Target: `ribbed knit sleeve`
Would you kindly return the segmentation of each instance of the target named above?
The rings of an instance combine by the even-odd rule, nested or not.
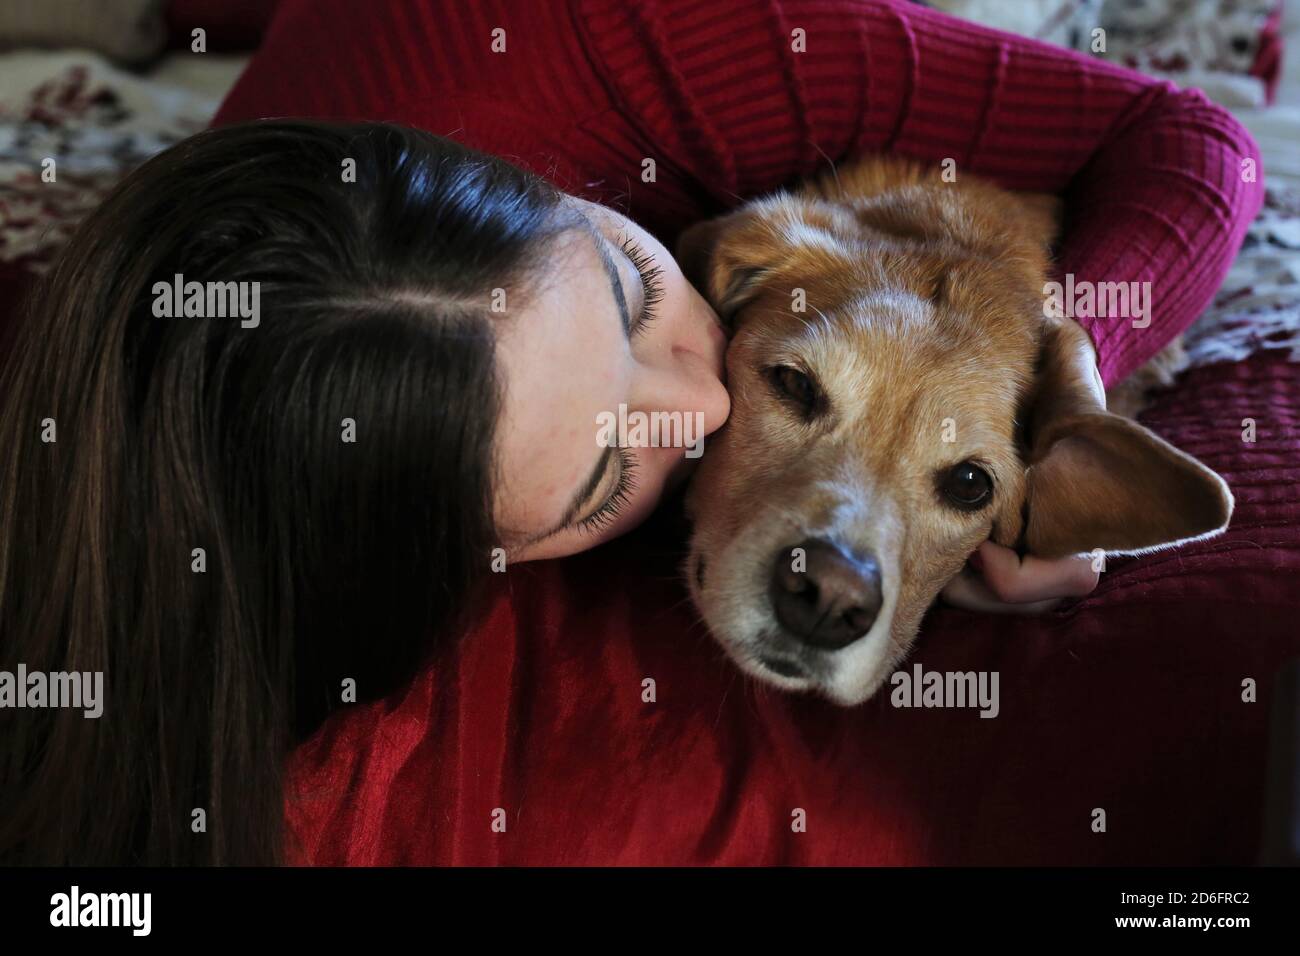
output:
[[[599,189],[601,178],[624,180],[626,157],[606,144],[626,140],[625,124],[617,121],[616,105],[597,73],[566,0],[374,0],[282,0],[262,45],[217,112],[213,126],[267,117],[390,121],[427,130],[497,155],[549,178],[561,187],[583,195]]]
[[[977,172],[1011,188],[1064,194],[1067,222],[1058,253],[1059,269],[1079,282],[1150,282],[1150,321],[1094,316],[1083,302],[1076,316],[1094,338],[1106,384],[1113,384],[1146,361],[1199,316],[1221,283],[1264,194],[1257,147],[1245,129],[1225,110],[1190,91],[1075,53],[967,23],[909,3],[858,0],[656,0],[577,0],[582,22],[607,80],[639,123],[660,164],[710,195],[718,210],[837,161],[883,150],[932,161],[954,158],[958,171]],[[654,203],[633,193],[631,209]],[[1255,179],[1242,175],[1248,160],[1256,164]]]
[[[1218,287],[1262,198],[1262,176],[1246,182],[1242,163],[1259,157],[1242,125],[1203,97],[1084,56],[968,24],[909,3],[862,0],[400,0],[357,5],[353,0],[284,0],[266,40],[216,117],[219,124],[269,115],[393,120],[451,137],[537,171],[568,191],[617,207],[670,244],[683,227],[826,166],[867,152],[890,151],[932,161],[954,158],[959,172],[981,173],[1011,188],[1057,192],[1067,197],[1067,219],[1058,257],[1060,270],[1080,282],[1151,282],[1151,324],[1137,329],[1128,318],[1077,315],[1097,343],[1104,380],[1112,384],[1145,361],[1198,316]]]

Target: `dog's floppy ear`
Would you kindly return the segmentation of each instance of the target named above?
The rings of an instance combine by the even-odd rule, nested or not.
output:
[[[695,224],[681,233],[676,244],[676,257],[683,273],[713,307],[725,324],[730,325],[737,311],[757,293],[762,276],[777,258],[776,238],[770,228],[764,228],[764,214],[751,204],[721,216]]]
[[[1028,450],[1025,544],[1029,552],[1045,558],[1098,550],[1131,553],[1169,546],[1218,533],[1228,526],[1234,501],[1226,483],[1213,471],[1135,422],[1106,411],[1104,393],[1087,334],[1073,321],[1049,322],[1044,326],[1039,368],[1024,420]]]

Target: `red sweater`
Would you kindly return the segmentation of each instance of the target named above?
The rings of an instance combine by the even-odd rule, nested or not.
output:
[[[1288,585],[1250,562],[1282,560],[1250,539],[1148,558],[1086,600],[1045,618],[998,618],[943,608],[930,612],[914,660],[930,670],[1000,670],[1004,696],[997,721],[969,712],[895,710],[881,697],[851,711],[757,687],[737,672],[702,630],[674,576],[681,542],[670,514],[593,553],[512,568],[484,626],[393,698],[340,713],[294,756],[287,800],[294,859],[322,863],[702,863],[1193,862],[1212,838],[1222,860],[1248,860],[1261,756],[1261,709],[1206,707],[1242,674],[1268,674],[1287,648],[1292,615],[1260,616],[1259,607],[1285,605]],[[848,0],[571,1],[565,5],[486,0],[357,6],[349,0],[286,0],[264,46],[218,115],[220,123],[273,114],[390,119],[448,134],[532,168],[573,192],[618,206],[669,242],[684,225],[860,151],[888,150],[957,164],[1013,187],[1066,192],[1070,220],[1059,258],[1077,280],[1151,280],[1155,310],[1150,328],[1092,321],[1108,382],[1130,371],[1197,316],[1221,281],[1263,190],[1238,172],[1256,147],[1232,117],[1200,96],[1082,57],[959,22],[919,7]],[[1221,640],[1187,640],[1247,626],[1251,634],[1226,672]],[[1087,824],[1095,806],[1113,808],[1120,834],[1100,840]],[[1148,748],[1145,741],[1220,740],[1183,760],[1176,747]],[[1254,400],[1215,414],[1233,423],[1256,408]],[[642,158],[657,159],[657,182],[640,181]],[[507,53],[491,53],[493,28],[506,29]],[[807,53],[791,52],[793,29],[806,30]],[[1221,820],[1247,821],[1223,834]]]
[[[682,227],[835,162],[869,151],[889,151],[936,162],[951,157],[959,170],[986,175],[1011,188],[1065,193],[1067,226],[1057,260],[1079,282],[1150,281],[1152,324],[1135,330],[1126,318],[1080,318],[1098,346],[1102,376],[1109,385],[1134,370],[1197,317],[1218,287],[1262,198],[1262,169],[1254,182],[1243,181],[1243,160],[1258,160],[1257,148],[1241,124],[1201,95],[1093,59],[969,24],[911,4],[834,0],[578,0],[538,2],[424,0],[366,5],[362,14],[351,0],[285,0],[264,45],[217,115],[218,125],[265,115],[389,119],[448,135],[542,173],[566,190],[619,208],[669,244]],[[657,181],[641,181],[642,160],[656,159]],[[505,52],[493,52],[494,29],[504,30]],[[804,52],[795,52],[795,30],[802,30]]]

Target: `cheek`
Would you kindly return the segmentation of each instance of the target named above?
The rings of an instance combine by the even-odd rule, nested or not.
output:
[[[970,517],[948,513],[940,507],[931,507],[922,512],[914,512],[910,521],[904,549],[902,582],[905,602],[927,605],[944,585],[961,570],[967,559],[988,536],[992,521],[991,514]]]
[[[806,460],[799,450],[774,448],[769,445],[762,429],[754,427],[758,417],[743,414],[731,416],[726,427],[712,434],[704,444],[704,452],[692,476],[686,499],[687,511],[693,521],[713,534],[728,536],[736,534],[746,522],[766,511],[801,507],[807,500],[801,490],[811,482],[792,474],[792,465]]]
[[[1008,547],[1013,547],[1019,542],[1024,526],[1024,497],[1022,476],[1018,476],[1015,484],[1007,488],[997,509],[994,519],[991,537],[998,544]]]

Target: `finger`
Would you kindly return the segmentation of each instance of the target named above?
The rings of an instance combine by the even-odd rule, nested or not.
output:
[[[1000,600],[1010,603],[1024,603],[1056,598],[1084,596],[1096,588],[1099,578],[1090,556],[1072,556],[1056,559],[1042,559],[1029,554],[1022,558],[1013,550],[987,540],[978,549],[984,578],[993,594]]]
[[[969,610],[989,613],[1018,614],[1032,615],[1044,613],[1053,609],[1061,603],[1060,598],[1026,603],[1010,603],[1000,600],[976,573],[968,569],[964,569],[942,589],[940,596],[946,603]]]

